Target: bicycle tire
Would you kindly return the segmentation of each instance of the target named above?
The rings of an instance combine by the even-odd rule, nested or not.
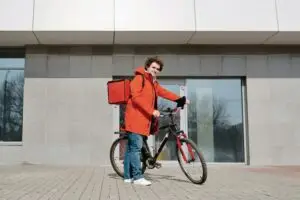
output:
[[[127,137],[119,137],[121,138],[117,138],[112,144],[110,150],[110,160],[112,167],[117,174],[121,177],[124,178],[124,174],[123,169],[123,167],[121,171],[119,168],[116,164],[115,160],[114,159],[114,153],[117,146],[120,142],[122,140],[128,140]],[[143,160],[142,165],[142,173],[143,175],[146,169],[146,164]]]
[[[202,176],[200,180],[196,180],[194,179],[187,173],[182,164],[179,157],[180,152],[177,145],[176,149],[178,162],[180,166],[181,169],[185,175],[192,183],[197,184],[202,184],[206,181],[207,177],[207,167],[206,162],[203,155],[197,147],[195,143],[191,140],[186,138],[181,138],[180,141],[181,143],[184,142],[191,145],[192,148],[194,149],[200,160],[202,168]]]

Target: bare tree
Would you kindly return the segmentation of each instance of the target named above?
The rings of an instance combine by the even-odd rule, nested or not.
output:
[[[216,97],[213,97],[213,122],[214,126],[225,128],[227,128],[229,126],[229,122],[228,118],[230,117],[227,112],[227,108],[226,101],[221,99],[217,99]]]
[[[230,115],[227,109],[227,102],[225,99],[221,99],[214,96],[203,96],[201,99],[197,98],[196,93],[190,93],[189,97],[192,103],[188,107],[188,118],[189,136],[193,141],[197,142],[200,136],[197,127],[206,123],[205,114],[202,122],[196,121],[200,119],[197,116],[197,112],[204,112],[198,109],[196,105],[201,103],[204,107],[212,104],[212,117],[208,116],[207,126],[213,125],[215,161],[243,161],[243,132],[242,123],[236,124],[231,124],[230,119]],[[211,123],[211,118],[213,121]]]
[[[23,98],[24,78],[23,73],[20,73],[14,76],[9,80],[5,79],[2,85],[0,90],[1,100],[1,125],[2,140],[9,141],[22,141],[22,132],[23,110]]]

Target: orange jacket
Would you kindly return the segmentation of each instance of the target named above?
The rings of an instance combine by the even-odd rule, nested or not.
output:
[[[150,133],[151,121],[154,109],[155,99],[158,96],[169,100],[174,101],[180,98],[179,96],[167,90],[160,86],[160,85],[157,81],[153,81],[152,75],[145,71],[144,67],[138,67],[135,72],[135,76],[136,75],[130,84],[131,92],[131,97],[128,102],[126,106],[125,117],[125,127],[126,131],[132,132],[146,136],[149,136]],[[143,77],[144,76],[144,87],[143,86]],[[138,75],[143,75],[143,76],[137,76]]]

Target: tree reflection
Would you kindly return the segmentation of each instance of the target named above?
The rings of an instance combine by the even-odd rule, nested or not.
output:
[[[1,113],[0,117],[1,137],[0,139],[4,141],[22,141],[22,132],[23,110],[23,98],[24,78],[23,71],[18,73],[10,73],[10,71],[7,71],[4,79],[1,84],[0,93],[0,105]]]
[[[208,153],[211,151],[213,151],[213,157],[215,162],[244,162],[243,137],[243,123],[232,124],[231,117],[227,109],[228,109],[227,101],[224,99],[217,98],[213,95],[202,96],[201,100],[197,99],[196,94],[191,92],[190,98],[192,103],[188,107],[188,112],[189,136],[194,142],[201,141],[201,137],[204,137],[205,134],[213,134],[210,140],[213,140],[211,144],[202,144],[198,144],[200,148]],[[199,118],[199,113],[201,113],[201,118]],[[196,104],[202,104],[200,107]],[[204,108],[202,110],[198,108]],[[211,132],[207,130],[213,130]],[[208,150],[212,148],[213,150]],[[213,145],[212,147],[209,145]]]
[[[217,92],[214,93],[211,88],[196,88],[195,91],[192,87],[188,89],[189,92],[188,97],[192,103],[186,107],[188,110],[188,132],[189,136],[200,148],[209,162],[244,162],[244,139],[243,120],[239,117],[233,121],[232,110],[229,109],[234,109],[242,115],[242,100],[236,104],[236,107],[228,106],[231,101],[232,97],[224,95],[221,99]],[[177,104],[159,97],[158,102],[158,109],[161,111],[169,107],[174,108]],[[172,160],[176,159],[176,154],[174,154],[175,146],[172,146],[173,143],[167,143],[168,145],[166,149],[167,155],[162,159]],[[154,138],[157,147],[164,137],[165,130],[161,130]],[[124,125],[124,112],[125,104],[120,107],[120,124]],[[163,117],[159,119],[159,125],[164,126],[170,122],[168,117]],[[180,128],[180,114],[179,111],[175,118],[176,125],[177,123]]]

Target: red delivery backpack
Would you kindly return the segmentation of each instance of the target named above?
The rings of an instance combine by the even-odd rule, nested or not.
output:
[[[131,79],[119,79],[117,80],[112,80],[107,82],[108,99],[108,103],[111,104],[126,104],[129,99],[131,95],[130,86]],[[143,88],[144,86],[144,76],[143,78]]]

